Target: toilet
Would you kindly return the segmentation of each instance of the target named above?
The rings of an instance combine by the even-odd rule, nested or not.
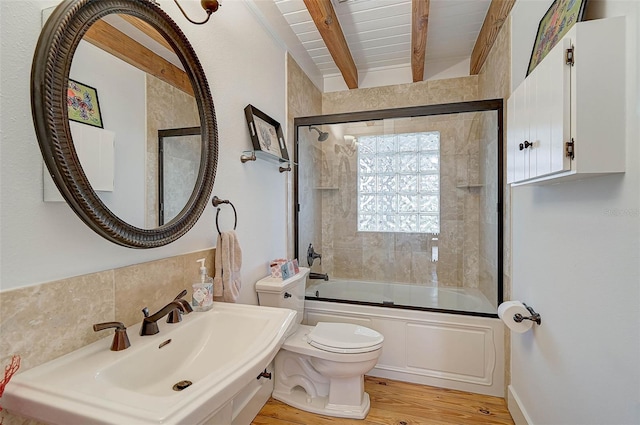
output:
[[[266,277],[255,283],[260,305],[287,308],[297,311],[296,323],[276,356],[274,368],[275,379],[272,397],[296,408],[314,413],[330,416],[359,419],[364,419],[370,410],[370,397],[364,390],[364,374],[371,370],[376,364],[382,348],[384,337],[377,331],[355,324],[321,322],[314,326],[303,325],[305,288],[309,268],[301,268],[298,274],[288,279]]]

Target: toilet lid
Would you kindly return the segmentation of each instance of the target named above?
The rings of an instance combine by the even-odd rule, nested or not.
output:
[[[317,348],[327,351],[341,353],[358,353],[372,351],[381,347],[384,339],[383,335],[376,331],[359,325],[344,323],[339,323],[319,322],[307,336],[309,344]]]

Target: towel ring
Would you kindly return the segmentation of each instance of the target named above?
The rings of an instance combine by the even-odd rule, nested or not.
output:
[[[220,235],[221,235],[221,231],[219,225],[219,213],[221,209],[218,205],[224,204],[228,204],[232,207],[234,214],[234,225],[233,230],[236,230],[237,224],[237,212],[234,205],[228,200],[223,200],[216,196],[215,195],[212,199],[212,205],[217,208],[216,217],[216,227],[219,234]]]

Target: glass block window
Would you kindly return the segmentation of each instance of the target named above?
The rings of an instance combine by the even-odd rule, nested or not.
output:
[[[440,227],[440,132],[428,132],[358,137],[357,195],[358,199],[358,231],[377,232],[439,233]]]

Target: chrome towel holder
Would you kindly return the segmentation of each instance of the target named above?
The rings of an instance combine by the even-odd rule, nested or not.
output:
[[[234,205],[228,200],[223,200],[216,196],[212,197],[212,205],[217,208],[216,217],[216,227],[220,236],[222,233],[219,226],[219,214],[221,209],[220,206],[222,204],[227,204],[231,206],[233,210],[234,214],[234,225],[233,230],[236,230],[237,224],[237,212]]]

